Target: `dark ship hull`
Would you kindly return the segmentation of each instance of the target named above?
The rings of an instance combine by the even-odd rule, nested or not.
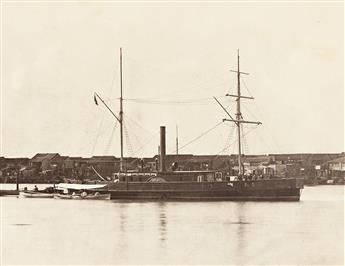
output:
[[[111,195],[111,199],[140,200],[160,200],[193,201],[299,201],[302,187],[303,189],[303,180],[299,179],[270,179],[268,180],[242,181],[217,182],[219,181],[209,182],[166,182],[160,183],[138,182],[125,182],[109,184],[109,191]]]
[[[165,127],[161,127],[160,152],[160,171],[155,173],[151,172],[147,173],[140,172],[124,173],[119,173],[116,177],[117,182],[108,184],[108,189],[111,195],[111,199],[142,200],[176,200],[187,201],[185,200],[206,201],[299,201],[300,197],[300,192],[303,187],[303,180],[294,178],[267,178],[250,176],[232,177],[225,175],[222,171],[210,170],[188,171],[166,171],[165,162]]]

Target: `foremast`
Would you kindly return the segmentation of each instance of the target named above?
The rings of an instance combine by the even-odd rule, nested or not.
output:
[[[123,91],[122,72],[122,48],[120,48],[120,110],[118,116],[117,116],[105,102],[95,91],[94,96],[94,100],[97,106],[98,104],[97,99],[99,99],[105,106],[120,124],[120,172],[124,172],[125,170],[124,166],[123,153]]]

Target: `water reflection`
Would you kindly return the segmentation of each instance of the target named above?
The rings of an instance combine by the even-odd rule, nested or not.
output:
[[[163,243],[166,239],[167,235],[167,228],[166,230],[167,224],[166,206],[166,202],[159,202],[158,205],[159,223],[159,233],[160,239]]]
[[[239,265],[244,263],[244,257],[246,253],[245,249],[246,243],[246,228],[249,223],[246,221],[245,210],[245,202],[238,202],[235,206],[235,217],[237,218],[236,225],[237,223],[236,234],[236,238],[238,242],[236,246],[236,253],[237,263],[235,263]]]
[[[119,238],[122,240],[118,242],[118,247],[120,254],[125,254],[128,248],[127,229],[126,227],[128,226],[127,223],[128,223],[127,212],[128,212],[127,208],[127,204],[125,203],[120,202],[118,207],[119,217],[119,223],[120,231]]]
[[[123,234],[126,231],[125,228],[127,221],[127,216],[126,209],[127,205],[128,204],[120,202],[122,203],[119,203],[119,207],[120,221],[120,229]]]
[[[1,197],[3,212],[0,218],[3,229],[2,259],[5,265],[164,265],[283,265],[343,265],[344,255],[343,235],[344,231],[344,214],[343,187],[332,186],[306,188],[304,192],[304,202],[287,203],[217,202],[193,202],[113,201],[68,201],[49,199],[26,199],[11,197]]]
[[[248,243],[246,242],[248,238],[247,233],[248,225],[250,224],[246,216],[246,202],[237,202],[232,204],[231,203],[232,208],[232,212],[228,213],[231,215],[228,219],[227,225],[229,232],[228,238],[233,240],[232,244],[229,246],[230,248],[228,255],[228,262],[232,261],[237,265],[241,265],[245,264],[246,260],[246,256]]]

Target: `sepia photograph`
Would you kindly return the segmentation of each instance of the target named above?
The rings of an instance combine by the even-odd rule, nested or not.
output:
[[[345,112],[344,105],[344,1],[210,1],[14,0],[0,0],[0,265],[344,265]]]

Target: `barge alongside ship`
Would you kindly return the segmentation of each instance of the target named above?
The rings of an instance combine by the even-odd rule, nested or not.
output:
[[[113,199],[140,200],[198,200],[217,201],[221,200],[234,201],[299,201],[302,187],[303,189],[303,179],[289,178],[275,178],[265,179],[257,177],[249,177],[245,175],[244,167],[241,158],[242,154],[241,147],[241,128],[243,124],[256,124],[260,126],[261,122],[248,121],[244,120],[241,112],[241,99],[252,99],[254,98],[241,95],[240,84],[240,74],[248,74],[240,71],[239,62],[239,53],[237,57],[237,70],[232,72],[237,73],[237,94],[233,95],[227,94],[227,96],[236,98],[237,106],[237,111],[234,119],[226,109],[215,97],[215,99],[229,117],[222,120],[233,122],[237,125],[238,145],[238,173],[236,177],[232,178],[219,171],[167,171],[165,164],[166,149],[165,132],[165,127],[161,125],[160,132],[160,148],[159,171],[148,173],[128,173],[124,170],[123,163],[123,124],[122,69],[122,52],[120,48],[120,83],[121,87],[120,106],[120,111],[119,116],[116,116],[105,103],[99,95],[95,93],[95,102],[97,105],[97,99],[101,100],[120,124],[121,157],[120,162],[120,172],[115,175],[115,182],[108,182],[108,191]]]

